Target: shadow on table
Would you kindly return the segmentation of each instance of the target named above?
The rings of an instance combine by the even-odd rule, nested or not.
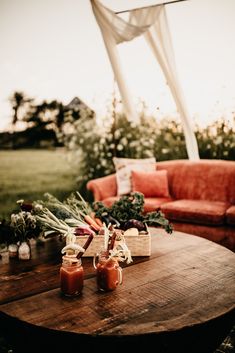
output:
[[[151,347],[158,353],[235,353],[235,333],[234,312],[232,312],[229,321],[227,316],[225,321],[221,321],[213,320],[197,327],[187,328],[174,332],[150,335],[117,337],[115,336],[93,336],[81,335],[68,332],[64,332],[42,328],[23,323],[18,320],[1,313],[0,318],[0,322],[1,334],[6,338],[1,338],[0,353],[7,353],[11,352],[16,353],[56,353],[67,352],[69,349],[75,353],[80,352],[90,352],[93,350],[97,353],[105,350],[120,351],[131,346],[135,347],[135,353],[140,352],[142,353]]]

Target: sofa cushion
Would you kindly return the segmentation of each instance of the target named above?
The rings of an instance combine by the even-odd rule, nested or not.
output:
[[[156,169],[156,161],[154,157],[150,158],[139,159],[125,158],[120,158],[114,157],[113,160],[114,166],[115,166],[117,182],[117,195],[125,195],[130,193],[131,191],[131,172],[132,170],[147,171],[155,171]]]
[[[156,171],[158,170],[150,172],[142,171],[132,171],[131,174],[132,191],[135,192],[139,192],[143,193],[145,197],[163,197],[168,198],[169,196],[169,189],[168,184],[167,171],[166,170]]]
[[[177,221],[186,222],[209,225],[222,225],[225,221],[225,216],[227,208],[230,206],[228,203],[217,201],[195,200],[187,200],[183,199],[167,203],[162,205],[161,208],[162,212],[164,213],[166,218]]]
[[[231,204],[235,204],[235,161],[221,160],[206,160],[202,159],[198,161],[182,160],[161,161],[157,163],[157,170],[161,170],[166,169],[168,172],[168,177],[170,193],[171,197],[177,200],[187,199],[190,200],[206,200],[227,202]]]
[[[158,211],[160,208],[160,206],[168,202],[172,201],[172,199],[170,197],[166,198],[159,198],[155,197],[147,198],[146,196],[144,204],[144,212],[151,212]]]
[[[151,212],[159,210],[161,205],[167,202],[169,202],[173,200],[170,198],[145,198],[144,201],[144,212]],[[119,200],[120,197],[116,196],[114,197],[109,197],[101,201],[103,202],[105,206],[110,207],[115,201]]]
[[[226,214],[226,220],[227,224],[234,225],[235,225],[235,205],[233,205],[227,209]]]

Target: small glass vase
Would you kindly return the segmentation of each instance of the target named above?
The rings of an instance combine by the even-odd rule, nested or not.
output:
[[[122,284],[123,278],[122,273],[122,269],[119,265],[119,263],[114,257],[112,258],[109,257],[107,251],[101,251],[100,253],[96,254],[95,255],[93,259],[93,265],[96,270],[96,275],[98,290],[103,291],[112,291],[116,289],[118,285]]]
[[[21,260],[29,260],[31,257],[31,250],[29,244],[25,241],[24,241],[20,243],[18,250],[18,258]]]

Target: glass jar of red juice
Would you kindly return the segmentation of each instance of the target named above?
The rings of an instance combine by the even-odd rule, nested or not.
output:
[[[118,285],[123,283],[122,282],[122,269],[119,265],[118,261],[113,257],[109,257],[107,252],[103,251],[98,254],[95,255],[94,258],[93,264],[96,270],[96,276],[98,289],[102,291],[110,291],[115,290]],[[98,258],[98,263],[97,261]]]
[[[60,270],[60,282],[61,292],[66,296],[74,296],[78,295],[82,292],[83,286],[84,276],[84,272],[82,264],[81,259],[77,259],[75,255],[65,255],[62,259],[62,264]]]

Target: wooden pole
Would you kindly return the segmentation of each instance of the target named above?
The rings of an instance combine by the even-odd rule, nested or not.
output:
[[[173,0],[175,1],[171,1],[157,4],[153,5],[151,5],[143,7],[137,8],[126,10],[115,12],[115,14],[119,14],[124,13],[135,10],[145,9],[146,8],[158,6],[171,4],[180,2],[185,1],[189,1],[187,0]]]

